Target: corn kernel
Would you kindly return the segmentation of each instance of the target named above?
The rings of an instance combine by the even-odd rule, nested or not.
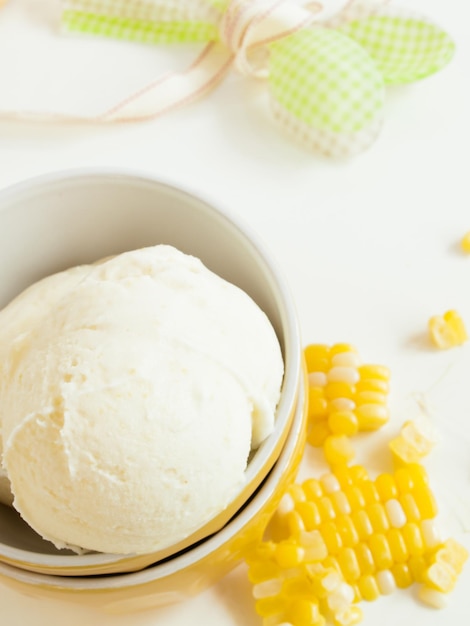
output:
[[[437,504],[433,494],[432,493],[429,488],[424,489],[415,489],[413,493],[416,504],[420,513],[421,519],[430,519],[436,517],[438,510]]]
[[[342,583],[342,574],[338,564],[331,556],[326,559],[330,561],[334,560],[334,566],[330,567],[323,567],[314,580],[314,590],[315,596],[321,599],[326,597]]]
[[[386,535],[387,539],[394,562],[400,563],[407,562],[409,558],[409,552],[406,544],[402,534],[397,528],[391,528]]]
[[[336,519],[336,513],[333,504],[331,500],[328,496],[323,496],[317,501],[317,505],[321,518],[323,522],[327,522]]]
[[[421,533],[423,540],[424,546],[426,550],[431,550],[435,548],[442,543],[441,539],[441,535],[438,527],[434,519],[427,519],[420,522],[420,527]]]
[[[303,560],[306,563],[312,563],[324,560],[328,555],[328,550],[321,533],[317,530],[306,532],[302,532],[299,538],[299,541],[304,551]]]
[[[352,511],[351,506],[348,499],[346,495],[343,491],[338,491],[330,495],[337,515],[349,515]]]
[[[338,612],[334,615],[334,626],[355,626],[361,622],[363,618],[363,614],[361,609],[357,605],[353,605],[345,609]]]
[[[329,400],[340,398],[345,398],[354,399],[355,394],[356,390],[355,385],[350,383],[344,382],[328,382],[325,388],[325,397]]]
[[[302,575],[302,576],[295,577],[284,579],[282,582],[282,593],[285,597],[292,598],[306,596],[311,596],[313,592],[313,587],[310,581],[307,577]]]
[[[361,571],[356,553],[351,547],[345,547],[340,549],[336,557],[344,578],[348,583],[355,582],[361,576]]]
[[[418,556],[424,553],[424,544],[422,536],[419,527],[416,523],[407,523],[401,530],[404,540],[410,555],[414,556]]]
[[[316,387],[310,387],[308,391],[308,419],[313,422],[321,421],[327,418],[328,412],[328,404],[327,400],[324,396],[323,392],[320,388]]]
[[[248,562],[248,578],[252,584],[256,584],[279,577],[281,570],[277,563],[266,560],[260,560],[262,561]]]
[[[355,411],[359,426],[359,429],[363,431],[377,430],[389,421],[389,411],[386,406],[379,404],[369,404],[358,405]]]
[[[327,382],[327,376],[325,372],[319,371],[315,371],[308,374],[308,382],[309,388],[321,388],[326,386]]]
[[[327,374],[327,378],[329,383],[345,383],[349,385],[354,385],[358,382],[360,377],[357,368],[353,367],[341,366],[334,366],[329,370]]]
[[[382,595],[390,595],[395,591],[396,587],[396,583],[393,575],[390,570],[382,570],[376,573],[376,579],[379,590]]]
[[[329,609],[335,614],[346,609],[351,606],[354,601],[355,594],[353,588],[348,584],[342,581],[329,595],[327,598],[327,604]]]
[[[304,490],[300,484],[294,483],[288,487],[288,492],[291,496],[296,506],[298,502],[306,501],[307,498]]]
[[[352,547],[356,545],[359,541],[359,536],[354,524],[350,515],[339,515],[336,520],[336,527],[340,535],[342,540],[343,546],[348,547]]]
[[[319,371],[326,372],[329,367],[329,354],[330,350],[327,345],[319,344],[309,344],[304,350],[304,354],[307,370],[309,373]]]
[[[448,602],[447,595],[441,592],[426,585],[421,585],[418,591],[418,597],[422,602],[431,607],[438,609],[442,609],[446,607]]]
[[[342,489],[347,490],[353,486],[353,478],[352,478],[350,469],[347,465],[343,465],[335,468],[335,474]]]
[[[390,568],[394,577],[397,587],[403,589],[408,587],[414,582],[407,563],[396,563]]]
[[[364,509],[361,509],[354,512],[351,517],[353,523],[356,529],[358,536],[361,541],[365,540],[373,534],[374,530],[369,517]]]
[[[390,549],[390,547],[384,534],[379,533],[372,535],[368,542],[376,567],[378,570],[391,568],[393,562],[393,558]]]
[[[406,524],[407,520],[406,515],[400,503],[397,499],[393,498],[386,501],[385,504],[385,510],[389,521],[391,526],[395,528],[402,528]]]
[[[361,595],[364,600],[369,601],[374,601],[380,596],[380,592],[375,576],[371,575],[362,575],[357,583]]]
[[[367,544],[361,543],[354,548],[359,566],[360,570],[362,574],[373,574],[376,570],[374,559],[371,551]]]
[[[369,379],[378,379],[386,381],[389,381],[390,377],[390,372],[389,368],[381,365],[366,364],[359,366],[359,373],[362,379],[368,380]]]
[[[308,500],[314,500],[323,496],[324,494],[321,484],[317,479],[313,478],[309,478],[304,481],[301,486]]]
[[[426,574],[429,564],[426,558],[422,555],[416,555],[410,557],[408,561],[408,565],[411,576],[414,582],[421,583],[425,581]]]
[[[453,310],[449,310],[442,316],[434,316],[429,319],[428,325],[429,335],[432,343],[439,349],[446,349],[461,345],[467,341],[468,337],[464,323],[457,311]]]
[[[468,558],[468,551],[454,539],[448,539],[437,551],[435,555],[435,559],[437,563],[445,563],[450,567],[458,574],[461,572],[465,563]]]
[[[398,494],[398,488],[394,478],[391,474],[383,473],[378,476],[375,480],[375,485],[380,498],[384,502],[392,498],[396,498]]]
[[[284,597],[278,595],[273,597],[263,598],[255,602],[255,606],[256,612],[263,618],[282,613],[286,607],[286,601]]]
[[[383,533],[387,531],[390,527],[390,523],[384,506],[380,503],[374,503],[367,506],[365,510],[368,516],[372,526],[374,532],[379,533]]]
[[[395,471],[394,475],[394,479],[398,489],[399,495],[410,493],[414,487],[414,483],[411,472],[409,471],[407,467],[401,467]]]
[[[275,556],[276,561],[281,568],[292,568],[298,566],[303,561],[304,553],[304,549],[293,541],[289,540],[285,540],[280,542],[276,545]]]
[[[279,577],[274,579],[270,579],[254,585],[252,591],[253,597],[257,600],[267,597],[271,597],[276,595],[280,593],[282,588],[282,581]]]
[[[428,569],[425,575],[426,584],[444,593],[449,593],[454,587],[457,580],[457,574],[451,567],[444,563],[433,563]]]
[[[352,345],[348,343],[342,342],[344,343],[337,343],[332,346],[329,353],[332,360],[337,354],[341,354],[345,353],[350,354],[357,354],[356,348]]]
[[[324,440],[323,448],[325,457],[330,466],[347,463],[353,459],[355,454],[349,438],[344,435],[330,435]]]
[[[358,419],[353,411],[334,411],[328,417],[328,426],[333,434],[346,435],[351,436],[356,434],[359,429]]]
[[[318,603],[314,601],[305,599],[298,599],[291,603],[287,611],[287,619],[293,624],[297,626],[311,626],[316,625],[320,617],[320,613]]]
[[[303,531],[305,531],[305,525],[302,517],[298,511],[295,510],[288,513],[286,517],[286,521],[289,532],[291,536],[297,536]]]
[[[333,354],[331,358],[331,366],[335,367],[337,366],[352,367],[357,368],[360,364],[360,359],[357,353],[351,350]]]
[[[319,530],[327,547],[329,555],[336,555],[340,549],[343,545],[341,537],[337,529],[335,524],[331,522],[326,522],[320,526]]]
[[[339,482],[335,474],[330,472],[323,474],[320,478],[320,484],[322,485],[323,491],[327,494],[331,494],[331,493],[340,491],[341,487]]]
[[[387,397],[384,393],[377,391],[370,391],[372,390],[364,391],[356,392],[355,401],[357,405],[370,404],[374,404],[385,405],[387,402]]]
[[[385,395],[389,393],[390,387],[389,382],[378,378],[374,378],[366,379],[361,378],[356,385],[356,393],[369,392],[376,392],[381,393]]]
[[[367,470],[361,465],[354,465],[349,468],[349,473],[351,477],[354,484],[361,484],[362,486],[363,481],[367,481],[369,479]]]
[[[411,443],[403,438],[404,437],[400,435],[389,441],[389,447],[397,463],[419,463],[423,457]]]
[[[461,247],[462,251],[466,253],[470,253],[470,231],[468,231],[462,238],[460,244],[461,242]]]
[[[352,511],[356,511],[362,509],[366,505],[366,501],[362,492],[359,486],[354,485],[351,487],[346,489],[344,492],[350,504]]]
[[[325,443],[326,439],[332,434],[326,422],[314,422],[307,435],[307,439],[308,443],[314,447],[322,447]]]
[[[297,511],[301,517],[306,531],[310,531],[318,527],[321,523],[321,518],[320,513],[317,506],[315,502],[308,501],[306,502],[300,502],[297,506]]]
[[[398,499],[405,513],[408,522],[415,522],[420,521],[421,515],[417,505],[415,499],[411,493],[406,493]]]
[[[350,398],[333,398],[328,401],[328,410],[330,414],[336,411],[354,411],[356,405],[355,401]]]

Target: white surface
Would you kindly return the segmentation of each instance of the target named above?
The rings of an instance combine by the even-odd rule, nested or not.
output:
[[[52,170],[88,165],[133,167],[184,184],[232,210],[260,233],[288,277],[297,305],[305,342],[354,342],[365,361],[384,363],[393,369],[392,422],[382,433],[371,437],[363,455],[370,467],[389,469],[384,445],[404,421],[427,409],[440,432],[441,440],[428,465],[441,506],[440,518],[446,531],[470,548],[470,400],[467,380],[470,369],[470,346],[440,353],[428,346],[425,334],[428,317],[457,307],[470,329],[470,258],[459,253],[459,239],[470,227],[470,193],[468,184],[470,43],[467,33],[469,10],[461,0],[402,0],[402,4],[423,10],[446,27],[458,43],[458,53],[449,68],[421,83],[389,91],[385,127],[374,147],[351,162],[327,162],[295,146],[276,132],[265,109],[265,86],[232,74],[206,99],[150,124],[103,128],[38,127],[31,125],[0,124],[0,187]],[[182,626],[191,623],[222,626],[255,626],[261,623],[253,611],[250,589],[242,566],[215,587],[185,603],[132,616],[105,616],[87,608],[21,596],[0,585],[1,624],[7,626],[81,626]],[[27,37],[21,9],[29,4],[39,17],[39,2],[10,0],[11,6],[0,11],[0,77],[8,83],[42,85],[34,64],[47,57],[54,73],[66,76],[68,56],[49,52],[59,45],[51,31],[41,32],[37,49]],[[104,94],[151,78],[165,67],[185,62],[192,57],[188,50],[151,48],[117,42],[77,39],[65,45],[76,55],[82,52],[82,68],[96,59],[88,73],[98,72],[117,55],[121,68],[108,80],[102,76],[94,79]],[[446,609],[440,612],[419,606],[412,592],[399,592],[364,606],[364,626],[421,623],[431,626],[467,623],[470,616],[470,568],[468,564]],[[3,51],[11,42],[24,55],[17,61]],[[306,475],[318,469],[309,453],[302,469]],[[46,22],[38,17],[33,29],[44,29]],[[86,100],[86,89],[77,89],[75,97]]]

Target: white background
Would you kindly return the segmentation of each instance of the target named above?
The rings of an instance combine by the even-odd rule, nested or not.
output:
[[[367,152],[348,162],[330,162],[304,151],[276,131],[269,116],[264,85],[232,73],[211,95],[187,108],[150,123],[102,128],[53,126],[0,122],[0,188],[45,172],[84,166],[119,166],[147,172],[201,193],[240,217],[260,235],[286,275],[296,301],[304,343],[347,341],[356,345],[364,361],[385,363],[392,369],[391,422],[381,433],[371,436],[361,448],[364,461],[376,469],[387,467],[386,443],[404,421],[426,411],[440,431],[440,442],[427,465],[441,506],[440,517],[443,529],[470,548],[470,345],[442,353],[430,347],[426,335],[427,318],[451,308],[458,309],[470,328],[470,259],[459,251],[459,240],[470,228],[470,122],[470,60],[469,13],[464,0],[402,0],[402,4],[426,12],[447,29],[458,44],[457,56],[446,70],[417,84],[388,90],[385,125],[379,139]],[[104,104],[158,76],[162,70],[184,68],[198,49],[194,47],[154,47],[87,38],[60,36],[57,30],[57,1],[12,0],[0,12],[0,109],[47,104],[50,99],[77,109]],[[107,616],[89,608],[20,595],[0,584],[0,624],[4,626],[183,626],[188,624],[258,626],[243,566],[208,591],[184,603],[131,616]],[[428,626],[469,623],[470,563],[444,611],[429,610],[418,603],[412,589],[364,606],[364,626],[424,623]],[[302,466],[304,476],[314,472],[311,451]]]

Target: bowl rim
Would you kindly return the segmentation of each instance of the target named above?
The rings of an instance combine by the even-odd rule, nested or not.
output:
[[[188,203],[195,202],[209,215],[225,223],[254,250],[260,261],[264,275],[269,281],[271,291],[275,299],[279,312],[284,344],[284,375],[280,400],[275,414],[292,418],[293,410],[299,390],[302,357],[299,325],[292,295],[284,276],[265,244],[252,228],[230,210],[221,202],[186,185],[137,169],[106,167],[84,167],[50,172],[18,182],[0,190],[0,214],[9,208],[8,203],[17,202],[34,194],[50,191],[61,185],[85,184],[89,181],[111,184],[115,181],[131,185],[142,184],[153,185],[156,190],[165,191],[178,195]],[[103,566],[109,568],[111,564],[126,566],[134,560],[140,567],[149,565],[148,559],[141,559],[142,555],[131,555],[100,553],[93,553],[81,555],[59,554],[46,554],[13,547],[0,541],[0,561],[28,569],[32,565],[48,568],[57,572],[61,569],[72,569],[78,575],[83,574],[84,568]],[[282,421],[278,420],[273,432],[258,450],[272,446],[282,435]],[[171,555],[163,550],[155,554],[164,554],[159,558],[166,558]],[[252,472],[257,465],[252,465]]]

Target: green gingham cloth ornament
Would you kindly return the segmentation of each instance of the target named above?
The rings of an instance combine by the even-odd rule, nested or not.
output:
[[[63,0],[62,22],[65,32],[79,32],[152,43],[204,42],[206,46],[190,68],[183,72],[166,75],[110,109],[92,118],[75,118],[75,121],[124,122],[152,119],[187,103],[208,92],[233,68],[240,72],[266,81],[274,120],[286,132],[322,155],[333,157],[347,157],[363,151],[374,141],[382,125],[387,85],[407,83],[421,79],[439,70],[449,62],[454,52],[454,44],[448,35],[428,18],[382,0],[353,0],[332,16],[322,1],[305,5],[285,0]],[[55,115],[38,115],[38,119],[70,119]]]

